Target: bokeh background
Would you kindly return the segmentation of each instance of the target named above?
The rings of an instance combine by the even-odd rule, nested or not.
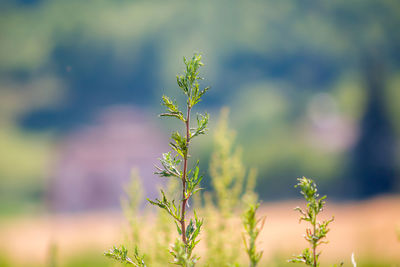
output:
[[[400,2],[396,0],[304,0],[300,1],[264,0],[245,1],[235,0],[202,1],[78,0],[6,0],[0,2],[0,214],[3,236],[10,236],[1,243],[17,242],[17,233],[32,225],[46,228],[50,216],[57,216],[58,225],[70,221],[78,229],[92,213],[96,222],[113,221],[118,214],[123,186],[129,179],[132,167],[136,167],[142,177],[147,196],[157,196],[155,184],[161,183],[153,174],[153,167],[161,153],[168,150],[168,132],[177,125],[156,117],[162,110],[161,95],[178,95],[175,75],[183,71],[182,57],[201,52],[205,66],[202,70],[204,84],[212,87],[198,109],[211,113],[210,134],[194,144],[193,157],[199,157],[205,176],[205,188],[212,189],[207,180],[213,133],[221,107],[230,108],[230,127],[237,131],[236,143],[242,147],[244,164],[258,169],[257,192],[264,202],[275,202],[298,198],[298,192],[293,186],[296,178],[304,175],[317,181],[323,194],[328,194],[330,200],[339,202],[380,200],[379,208],[364,209],[366,213],[399,203],[400,177]],[[29,239],[43,238],[39,231],[33,230]],[[5,249],[4,265],[10,262]],[[114,215],[96,217],[106,212]],[[78,216],[81,224],[74,220],[74,215]],[[86,266],[100,266],[98,262]]]

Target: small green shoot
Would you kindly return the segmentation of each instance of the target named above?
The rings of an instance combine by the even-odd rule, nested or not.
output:
[[[320,197],[317,191],[317,187],[313,180],[303,177],[298,179],[298,184],[294,187],[300,187],[301,193],[304,197],[307,203],[306,210],[304,210],[299,207],[294,209],[301,213],[300,222],[305,221],[310,223],[311,227],[306,229],[305,239],[309,243],[310,247],[303,250],[302,254],[296,256],[288,261],[290,262],[297,263],[303,263],[309,266],[317,267],[320,266],[319,255],[320,257],[321,252],[316,251],[321,244],[326,243],[325,239],[329,230],[328,226],[333,220],[333,218],[329,220],[320,222],[317,221],[317,217],[324,209],[326,196]]]
[[[113,248],[108,251],[104,253],[105,256],[125,264],[133,265],[136,267],[146,267],[146,265],[144,261],[144,256],[140,255],[137,246],[135,249],[134,256],[132,259],[127,256],[128,251],[123,245],[118,248],[114,246]]]
[[[243,236],[244,243],[250,262],[250,267],[256,267],[262,257],[263,251],[257,251],[256,245],[256,241],[262,229],[263,229],[266,217],[263,217],[259,219],[256,218],[256,214],[259,204],[253,205],[255,204],[250,204],[248,208],[243,215],[243,223],[247,236],[247,241],[245,236]]]

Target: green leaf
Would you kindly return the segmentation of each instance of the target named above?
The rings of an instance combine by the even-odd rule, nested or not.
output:
[[[156,166],[157,171],[154,173],[159,175],[162,177],[168,177],[173,176],[179,178],[181,178],[181,171],[179,170],[179,166],[181,162],[181,160],[171,155],[171,151],[167,153],[163,153],[162,155],[162,159],[159,159],[161,163],[163,168],[158,167]]]
[[[118,248],[114,246],[113,248],[108,251],[104,253],[105,256],[113,259],[125,264],[128,264],[133,265],[137,267],[146,267],[146,265],[144,261],[144,256],[141,256],[137,247],[135,247],[135,249],[134,258],[132,259],[127,256],[128,252],[128,251],[123,245]]]
[[[180,221],[180,207],[177,208],[174,200],[172,201],[168,201],[163,190],[160,190],[162,195],[162,197],[161,199],[157,199],[154,201],[147,199],[150,204],[160,207],[162,209],[166,210],[168,214],[172,216],[175,220]]]
[[[197,128],[190,130],[194,131],[192,135],[191,134],[191,138],[195,137],[202,134],[205,134],[207,130],[207,127],[209,119],[209,114],[206,113],[205,115],[198,114],[197,117]]]
[[[180,155],[184,158],[187,154],[187,143],[186,138],[180,135],[178,131],[172,133],[171,138],[176,142],[174,143],[170,143],[170,146]]]
[[[182,235],[182,232],[181,227],[175,220],[176,227],[179,235]]]
[[[183,242],[178,239],[176,239],[175,243],[171,248],[170,252],[171,254],[174,258],[174,264],[179,265],[185,267],[194,267],[198,259],[197,257],[193,256],[189,253],[188,252],[186,246]]]
[[[196,187],[199,185],[203,178],[203,176],[199,176],[199,165],[198,167],[199,161],[197,161],[194,171],[190,170],[189,170],[186,182],[187,182],[187,189],[185,194],[186,198],[188,198],[200,190],[202,189]]]
[[[246,210],[243,215],[243,224],[246,232],[248,236],[247,241],[245,237],[243,237],[246,250],[252,266],[256,266],[262,257],[263,251],[257,252],[256,249],[256,240],[259,234],[263,228],[265,221],[265,217],[258,219],[256,217],[256,213],[260,203],[255,204],[257,205],[250,204]]]
[[[185,122],[185,120],[181,111],[179,111],[177,104],[168,97],[164,95],[162,96],[163,104],[167,109],[167,111],[169,112],[160,114],[161,117],[166,116],[170,117],[174,117],[184,122]]]

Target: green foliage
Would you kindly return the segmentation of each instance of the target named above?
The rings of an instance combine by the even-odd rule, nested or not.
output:
[[[121,199],[121,203],[125,216],[129,223],[126,235],[127,250],[134,249],[136,247],[140,247],[141,251],[146,255],[145,261],[148,266],[157,267],[165,266],[165,263],[170,261],[171,255],[167,248],[168,248],[171,242],[171,233],[174,229],[170,224],[170,216],[160,208],[155,218],[154,214],[150,214],[139,210],[142,200],[143,187],[137,170],[132,170],[131,180],[125,189],[125,196]],[[177,191],[177,186],[176,179],[170,179],[164,194],[168,196]],[[148,238],[150,234],[153,238]]]
[[[184,74],[177,76],[177,81],[178,85],[187,98],[186,105],[186,118],[183,112],[179,110],[178,105],[167,96],[163,96],[163,104],[166,108],[166,112],[159,116],[175,117],[179,119],[184,123],[186,132],[185,137],[176,131],[171,134],[171,138],[174,142],[169,143],[175,153],[174,157],[170,152],[163,154],[163,158],[160,161],[163,167],[157,167],[157,173],[162,177],[169,177],[173,176],[181,180],[182,190],[182,195],[179,205],[175,204],[175,200],[169,200],[161,189],[162,198],[154,201],[149,200],[150,203],[164,209],[174,219],[178,232],[183,243],[176,243],[171,252],[176,263],[183,266],[192,266],[186,262],[191,261],[193,266],[197,257],[192,257],[193,250],[198,242],[197,238],[200,232],[203,221],[198,219],[196,213],[194,222],[192,218],[186,227],[186,214],[185,210],[190,197],[201,189],[197,188],[203,177],[199,175],[198,161],[194,168],[188,170],[189,146],[190,140],[199,135],[204,134],[207,128],[208,118],[208,114],[204,115],[198,115],[197,122],[197,128],[190,129],[190,114],[192,107],[200,101],[202,97],[209,88],[200,90],[198,81],[202,78],[199,75],[199,68],[203,65],[200,55],[195,54],[190,60],[184,59],[186,67]],[[184,249],[186,256],[182,256],[182,244]]]
[[[193,267],[198,259],[198,258],[191,256],[187,253],[186,247],[184,243],[178,239],[176,239],[175,243],[172,247],[170,252],[172,256],[173,255],[175,264],[186,267]]]
[[[329,230],[328,226],[333,220],[333,218],[329,220],[320,222],[317,221],[317,217],[323,210],[325,203],[326,196],[320,197],[317,191],[317,187],[313,180],[303,177],[298,179],[298,184],[294,187],[300,187],[301,193],[304,197],[307,203],[306,209],[304,210],[299,207],[294,209],[301,213],[300,222],[305,221],[310,223],[311,227],[306,229],[305,240],[310,244],[310,248],[304,249],[302,253],[289,260],[289,262],[298,263],[303,263],[309,266],[313,266],[315,267],[320,266],[319,258],[320,254],[317,250],[318,246],[324,243],[328,242],[324,240]]]
[[[163,104],[168,112],[161,114],[162,117],[176,117],[185,123],[186,136],[176,131],[171,134],[172,141],[169,146],[174,150],[163,154],[160,160],[161,165],[156,172],[160,177],[177,178],[170,181],[179,181],[181,186],[180,190],[175,190],[183,193],[179,202],[172,198],[161,189],[161,197],[147,201],[165,211],[167,215],[174,220],[177,231],[181,238],[176,240],[170,251],[174,263],[181,266],[195,266],[199,259],[193,252],[199,241],[199,237],[203,224],[203,219],[198,218],[196,211],[194,211],[194,216],[186,225],[185,209],[190,198],[201,189],[199,185],[202,179],[199,168],[199,160],[192,169],[187,169],[189,154],[189,144],[192,139],[206,132],[209,119],[209,114],[197,115],[197,127],[190,129],[190,112],[193,105],[197,104],[208,88],[199,91],[198,79],[198,68],[202,65],[199,56],[195,55],[190,61],[184,60],[186,67],[185,75],[178,76],[178,84],[183,92],[187,97],[187,105],[186,118],[179,109],[178,105],[167,96],[163,96]],[[257,199],[254,190],[256,173],[252,169],[247,176],[242,163],[240,150],[234,149],[232,137],[227,126],[227,109],[221,117],[220,125],[216,139],[217,147],[211,167],[212,179],[215,186],[215,199],[218,200],[216,208],[209,200],[206,208],[207,212],[213,210],[219,213],[208,217],[219,218],[214,226],[206,231],[206,240],[216,240],[207,251],[207,266],[239,266],[234,261],[239,254],[236,238],[232,237],[232,229],[226,228],[236,209],[240,208],[242,196],[248,203]],[[262,253],[256,251],[255,246],[256,239],[262,227],[256,219],[255,215],[258,205],[250,205],[249,209],[244,216],[244,223],[249,239],[247,248],[252,266],[256,265],[260,260]],[[144,260],[139,254],[136,247],[133,259],[128,257],[128,249],[123,247],[111,249],[106,255],[121,262],[129,264],[144,264]],[[129,196],[124,205],[132,212],[126,214],[131,216],[137,214],[138,198]],[[141,226],[137,223],[131,223],[135,243],[143,239],[139,230]],[[129,195],[133,196],[135,190],[140,191],[138,182],[132,182],[130,186]],[[166,264],[162,255],[158,260],[149,255],[149,260],[154,264]],[[162,224],[157,224],[155,229],[150,232],[158,237],[161,227],[166,224],[164,219]],[[156,249],[153,254],[162,251],[162,242],[156,245]],[[164,229],[168,233],[168,226]],[[214,250],[218,245],[219,249]],[[241,239],[238,234],[237,239]],[[133,175],[137,179],[137,175]]]
[[[248,236],[248,241],[244,236],[243,238],[246,249],[250,262],[250,267],[256,267],[262,257],[263,251],[257,251],[256,244],[256,240],[264,225],[266,217],[258,219],[256,218],[256,214],[259,204],[254,205],[250,204],[248,208],[243,215],[243,224],[246,232]]]
[[[213,192],[204,194],[205,205],[202,211],[206,216],[205,235],[205,239],[207,243],[206,250],[206,265],[211,266],[237,266],[239,260],[242,263],[244,257],[241,257],[242,245],[241,236],[233,234],[240,226],[233,222],[237,217],[237,213],[242,213],[243,203],[256,203],[257,197],[254,191],[256,180],[256,171],[252,168],[246,176],[246,170],[243,164],[241,149],[235,146],[235,134],[228,126],[228,120],[229,110],[225,107],[221,112],[214,135],[214,151],[211,158],[210,165],[210,176],[213,187]]]
[[[179,221],[181,212],[180,206],[176,206],[175,201],[176,200],[168,201],[163,190],[161,190],[162,198],[160,199],[156,199],[156,201],[148,200],[152,205],[155,205],[163,209],[176,220]]]
[[[157,174],[161,176],[162,177],[167,177],[174,176],[178,178],[182,177],[181,176],[181,173],[178,167],[181,162],[181,160],[176,157],[171,156],[171,152],[167,152],[169,153],[164,153],[162,159],[160,159],[163,168],[156,167],[158,171],[154,173]]]
[[[187,186],[188,190],[186,191],[189,192],[189,195],[184,194],[186,198],[190,198],[189,197],[202,189],[198,187],[200,183],[203,178],[203,176],[199,176],[199,168],[198,166],[199,162],[197,162],[193,172],[191,169],[188,173]]]
[[[205,133],[206,132],[209,119],[209,114],[206,113],[205,115],[198,114],[197,117],[197,128],[191,129],[191,132],[193,131],[193,133],[191,133],[191,137],[192,138]]]
[[[228,120],[229,110],[225,107],[222,111],[214,137],[214,143],[215,149],[211,157],[210,166],[210,172],[213,188],[215,192],[215,198],[218,208],[223,214],[229,216],[236,209],[240,206],[243,194],[246,197],[248,202],[256,202],[257,197],[254,192],[256,180],[256,172],[254,168],[249,171],[246,180],[246,170],[242,161],[242,149],[235,146],[235,134],[228,126]]]
[[[177,118],[182,121],[185,122],[185,120],[181,111],[180,112],[176,103],[170,100],[170,98],[164,95],[162,98],[163,102],[163,104],[167,109],[168,113],[163,113],[159,115],[162,116],[166,116],[173,117]]]
[[[134,240],[135,244],[138,245],[140,244],[140,239],[141,225],[139,213],[139,208],[142,202],[142,193],[143,189],[139,175],[138,170],[134,169],[131,173],[131,179],[129,184],[125,188],[125,196],[121,198],[121,204],[123,212],[129,223],[129,229],[130,231],[128,239]]]
[[[247,175],[242,163],[240,150],[233,147],[234,135],[227,127],[227,117],[228,111],[224,109],[215,138],[216,149],[210,165],[210,171],[215,192],[213,197],[205,196],[206,200],[205,212],[211,217],[217,218],[215,223],[207,226],[206,237],[208,244],[206,260],[206,266],[240,266],[236,259],[239,255],[237,243],[232,235],[233,230],[228,228],[229,221],[242,206],[243,202],[249,204],[242,217],[245,232],[243,236],[245,249],[250,262],[250,267],[257,267],[264,252],[257,250],[257,240],[265,222],[265,217],[257,218],[256,214],[259,204],[250,204],[256,203],[257,197],[254,192],[256,172],[252,169]],[[198,242],[204,219],[199,219],[195,210],[193,218],[189,219],[186,213],[189,199],[200,190],[199,186],[201,179],[198,160],[192,169],[188,168],[189,162],[189,146],[192,139],[206,132],[209,119],[208,114],[197,116],[197,127],[191,129],[190,124],[191,110],[201,99],[209,88],[199,90],[199,69],[202,65],[200,56],[196,54],[189,60],[183,59],[186,66],[184,74],[177,77],[178,86],[187,98],[186,103],[186,111],[182,112],[176,103],[167,96],[163,96],[163,104],[167,111],[159,116],[177,118],[184,123],[185,134],[175,131],[171,134],[170,148],[173,150],[163,154],[156,172],[160,177],[175,178],[170,181],[179,183],[179,187],[171,191],[180,192],[179,202],[161,189],[161,197],[154,200],[148,199],[149,203],[160,208],[168,217],[173,219],[177,232],[180,237],[176,239],[169,252],[173,257],[173,264],[185,267],[192,267],[196,265],[200,258],[193,253]],[[318,248],[321,244],[326,243],[325,239],[329,229],[329,225],[334,219],[318,222],[317,217],[323,210],[326,196],[319,197],[316,184],[311,180],[304,177],[297,180],[299,188],[307,203],[306,209],[296,208],[301,214],[300,221],[306,221],[312,226],[306,230],[305,240],[310,244],[310,248],[306,248],[302,253],[289,261],[315,267],[320,266]],[[159,217],[155,230],[151,229],[151,233],[156,241],[156,251],[151,251],[158,256],[149,256],[150,262],[162,266],[166,264],[166,260],[160,251],[167,242],[169,227],[162,227],[167,224],[164,217]],[[132,257],[128,257],[128,250],[125,246],[114,247],[104,255],[122,263],[137,266],[146,266],[144,256],[140,254],[136,245]],[[132,211],[131,216],[136,213],[140,201],[136,198],[129,198],[124,205]],[[135,243],[142,239],[139,224],[130,224],[135,228],[134,235]],[[133,195],[135,190],[139,191],[140,184],[132,182],[129,194]],[[166,242],[159,242],[156,237],[163,229]],[[211,200],[216,199],[216,206]]]
[[[144,257],[140,255],[137,247],[135,248],[134,255],[133,259],[132,259],[127,256],[128,252],[128,251],[123,245],[118,248],[114,246],[113,248],[108,251],[104,253],[105,256],[113,259],[118,261],[122,263],[133,265],[137,267],[146,267],[146,265],[144,262]]]
[[[187,226],[186,231],[186,237],[189,242],[187,243],[188,250],[190,253],[198,243],[199,241],[197,238],[200,232],[201,228],[203,224],[203,219],[199,219],[196,214],[196,212],[194,212],[194,214],[195,220],[191,219],[190,218],[190,222]]]
[[[177,118],[183,122],[185,127],[185,135],[180,134],[178,131],[174,131],[171,135],[172,142],[170,142],[171,151],[163,154],[160,160],[161,167],[157,167],[156,173],[161,177],[176,177],[181,183],[181,197],[179,202],[174,199],[170,200],[163,190],[161,190],[161,197],[154,200],[148,199],[149,203],[156,206],[166,211],[169,216],[173,219],[181,239],[176,241],[170,252],[173,255],[175,263],[181,266],[194,266],[198,258],[192,254],[195,247],[199,242],[198,238],[204,220],[198,218],[194,210],[194,219],[190,219],[187,225],[186,210],[190,197],[200,190],[199,185],[202,179],[199,173],[199,162],[196,163],[193,169],[188,169],[189,147],[190,141],[194,138],[206,132],[209,118],[208,114],[197,116],[197,128],[190,128],[190,121],[191,109],[200,101],[202,96],[208,91],[209,87],[205,88],[201,90],[198,81],[202,79],[199,75],[199,69],[203,64],[201,61],[201,55],[195,54],[190,60],[184,59],[186,69],[183,75],[177,76],[178,85],[187,98],[186,103],[186,109],[185,113],[179,110],[178,105],[167,96],[162,97],[162,103],[166,108],[166,113],[159,114],[162,117],[172,117]],[[116,249],[115,247],[105,255],[125,263],[134,263],[131,259],[127,257],[128,250],[123,247]],[[135,264],[143,262],[143,258],[139,256],[136,248],[135,250]]]
[[[317,7],[313,2],[260,1],[249,3],[238,1],[203,1],[199,3],[175,1],[101,1],[91,2],[72,0],[68,1],[43,1],[29,9],[20,1],[8,1],[13,8],[1,9],[2,40],[1,45],[2,92],[11,91],[1,96],[2,110],[7,104],[18,111],[10,111],[17,118],[23,118],[36,108],[40,100],[52,94],[62,99],[62,105],[57,106],[57,97],[47,101],[44,108],[69,117],[65,121],[71,122],[76,106],[86,102],[83,97],[92,97],[87,91],[74,85],[71,81],[89,77],[90,63],[100,65],[97,60],[86,60],[105,55],[110,47],[110,61],[115,68],[105,70],[126,76],[132,69],[145,69],[141,64],[149,62],[151,78],[160,83],[167,81],[166,76],[175,63],[176,54],[191,50],[194,42],[205,45],[208,54],[219,54],[224,51],[223,57],[215,57],[214,61],[237,62],[236,72],[225,64],[213,64],[211,71],[220,85],[227,84],[224,95],[235,96],[239,90],[249,95],[252,87],[272,80],[295,85],[301,97],[285,97],[284,109],[289,109],[284,114],[298,121],[306,119],[299,111],[317,90],[300,90],[298,81],[304,81],[305,87],[310,88],[307,77],[321,77],[307,63],[327,62],[324,69],[338,74],[322,83],[324,92],[350,92],[348,84],[341,84],[339,88],[329,88],[331,79],[334,85],[347,75],[357,79],[354,61],[359,62],[360,46],[393,47],[384,51],[396,51],[399,37],[394,35],[400,16],[399,1],[319,1]],[[343,168],[343,156],[301,144],[305,138],[296,138],[298,123],[286,120],[284,116],[272,116],[278,123],[271,124],[262,115],[270,110],[275,111],[280,108],[275,106],[278,101],[259,95],[273,90],[262,84],[262,92],[254,92],[246,104],[240,95],[243,106],[235,106],[242,115],[241,129],[255,132],[256,136],[243,133],[246,150],[250,152],[247,161],[259,166],[261,177],[266,181],[282,172],[282,168],[291,173],[312,171],[322,173],[324,177],[333,177]],[[28,143],[39,144],[36,137],[24,136],[15,142],[1,138],[7,146],[2,145],[1,170],[13,175],[2,174],[2,178],[14,181],[39,178],[46,169],[42,161],[49,157],[47,149],[38,153]],[[343,98],[350,110],[344,109],[344,114],[362,113],[364,95],[363,82],[356,81],[359,93]],[[253,79],[254,69],[240,66],[259,66],[257,62],[262,62],[265,71],[276,66],[270,61],[279,63],[290,62],[285,69],[289,70],[286,76],[272,77],[261,70],[260,79]],[[28,78],[27,84],[39,84],[34,88],[28,87],[26,94],[18,83],[14,84],[12,73],[23,71]],[[53,93],[41,91],[42,75],[54,81]],[[72,73],[54,71],[59,63],[64,70],[65,64],[62,54],[66,56],[73,67]],[[398,124],[397,97],[389,97],[395,112],[393,123]],[[258,184],[264,187],[260,192],[274,191],[273,182]],[[398,65],[389,63],[397,59],[388,52],[385,60],[398,71]],[[223,83],[226,77],[237,78],[241,83]],[[120,94],[106,88],[100,91],[114,97]],[[78,103],[63,97],[77,94]],[[41,148],[50,147],[51,141],[47,137]],[[98,90],[95,84],[82,83],[86,87]],[[286,90],[276,89],[280,92],[290,92],[294,89],[290,86]],[[274,60],[288,55],[291,60]],[[85,53],[89,46],[90,53],[85,57],[78,56]],[[338,100],[339,109],[343,112],[341,100]],[[398,94],[398,86],[394,86],[392,91]],[[36,75],[36,69],[43,69],[40,75]],[[112,80],[118,80],[121,76],[111,76]],[[139,84],[136,90],[146,91]],[[96,111],[87,105],[84,110]],[[19,126],[20,119],[15,119],[15,126]],[[17,128],[21,135],[27,130]],[[223,14],[209,10],[224,10]],[[311,73],[304,76],[297,71]],[[14,162],[19,162],[19,168],[14,167]],[[126,89],[129,95],[138,95]],[[253,127],[248,126],[247,122],[254,122]],[[190,27],[182,30],[181,24]],[[1,126],[6,131],[13,128]],[[250,12],[239,12],[245,8]],[[23,202],[32,203],[30,198]],[[56,58],[53,51],[59,51]],[[358,18],[356,22],[348,18]]]
[[[186,66],[186,70],[184,71],[184,75],[177,75],[177,81],[178,85],[182,90],[187,97],[187,104],[188,108],[192,107],[196,104],[201,101],[201,97],[208,91],[210,87],[207,87],[201,90],[199,89],[199,85],[198,81],[202,79],[199,75],[199,68],[204,65],[201,61],[201,55],[195,54],[189,62],[184,56],[183,60]]]
[[[149,266],[165,266],[167,262],[170,262],[171,253],[168,249],[175,238],[174,235],[174,227],[176,226],[170,223],[170,215],[163,210],[158,208],[155,224],[151,226],[151,228],[148,233],[143,234],[144,245],[146,245],[146,255],[151,256],[151,265],[148,261]],[[165,192],[167,196],[175,195],[178,190],[179,185],[176,179],[170,179],[167,184],[167,187]],[[146,224],[150,221],[152,217],[147,217],[143,223],[142,227],[144,228]],[[148,238],[149,234],[153,236],[153,238],[149,240]]]

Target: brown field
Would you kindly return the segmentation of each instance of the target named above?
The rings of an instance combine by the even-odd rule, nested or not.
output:
[[[36,217],[22,217],[4,220],[0,224],[0,250],[13,260],[22,264],[27,261],[32,262],[44,263],[48,256],[50,244],[56,244],[58,257],[67,257],[88,250],[88,248],[100,254],[112,245],[122,240],[122,233],[126,224],[124,219],[120,213],[107,212],[101,213],[57,215]],[[400,262],[400,242],[397,238],[396,229],[400,228],[400,197],[386,196],[360,202],[338,204],[328,203],[327,208],[324,212],[326,216],[334,215],[335,220],[328,235],[330,243],[324,246],[323,259],[339,262],[342,258],[348,260],[353,251],[357,257],[367,257],[397,260]],[[306,245],[303,236],[305,223],[298,224],[298,214],[292,209],[300,203],[292,202],[266,203],[262,207],[258,214],[267,216],[266,223],[260,239],[260,245],[264,250],[264,258],[267,259],[277,254],[289,256],[300,251]]]

